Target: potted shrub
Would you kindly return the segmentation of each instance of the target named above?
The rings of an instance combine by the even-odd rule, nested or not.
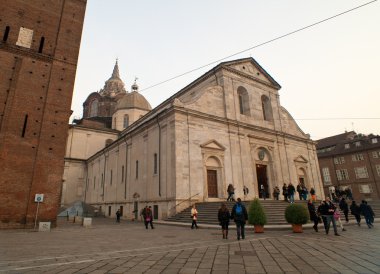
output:
[[[293,230],[293,232],[298,233],[302,233],[302,224],[306,224],[308,221],[309,216],[307,208],[302,204],[294,204],[294,203],[287,206],[285,212],[285,218],[288,223],[292,224]]]
[[[249,224],[253,224],[255,233],[263,233],[264,231],[264,226],[267,222],[267,220],[265,212],[263,207],[260,202],[258,198],[256,198],[250,203],[248,213],[248,220]]]

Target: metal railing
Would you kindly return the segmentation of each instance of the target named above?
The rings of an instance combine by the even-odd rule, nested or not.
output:
[[[181,204],[185,202],[190,201],[190,206],[192,205],[191,203],[191,199],[194,197],[199,195],[201,193],[198,193],[194,195],[189,197],[189,198],[186,199],[180,202],[173,206],[170,210],[170,212],[173,212],[173,209],[175,213],[175,209]]]

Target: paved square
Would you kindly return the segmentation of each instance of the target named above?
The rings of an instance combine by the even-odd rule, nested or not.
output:
[[[325,234],[321,227],[319,234],[310,229],[301,234],[294,234],[290,230],[267,231],[263,234],[255,234],[248,230],[246,240],[236,241],[236,230],[230,230],[229,239],[223,240],[220,230],[212,229],[204,229],[192,230],[188,227],[169,226],[156,224],[155,229],[146,230],[141,222],[123,222],[119,224],[109,219],[95,219],[92,228],[84,228],[76,224],[61,222],[59,227],[49,232],[35,232],[24,230],[14,230],[0,231],[0,273],[165,273],[315,273],[380,273],[380,233],[376,223],[374,229],[368,229],[364,224],[360,227],[353,225],[347,226],[347,232],[341,232],[341,237]]]

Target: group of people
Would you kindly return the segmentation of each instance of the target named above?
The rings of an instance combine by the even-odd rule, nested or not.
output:
[[[362,202],[359,207],[354,200],[351,202],[350,209],[345,199],[346,198],[342,198],[337,205],[333,203],[330,199],[330,197],[326,197],[326,198],[323,202],[322,200],[320,204],[316,209],[313,202],[311,199],[308,202],[308,207],[310,218],[314,223],[313,229],[318,233],[318,224],[323,222],[326,234],[330,234],[329,233],[330,226],[332,222],[335,236],[340,236],[337,229],[337,223],[338,223],[342,231],[346,231],[341,220],[341,212],[343,212],[345,219],[348,224],[349,220],[349,208],[352,215],[354,215],[358,226],[362,225],[361,224],[361,215],[363,215],[366,221],[368,228],[373,228],[374,217],[375,215],[370,205],[364,200]]]
[[[293,184],[291,183],[288,184],[284,183],[282,189],[282,195],[284,196],[284,200],[291,203],[294,203],[294,199],[295,193],[297,190],[299,197],[300,200],[308,200],[308,195],[309,193],[312,201],[316,201],[316,193],[314,189],[315,188],[310,188],[310,193],[309,191],[305,185],[301,183],[298,184],[296,188],[295,188]],[[280,192],[279,188],[275,187],[274,191],[274,195],[276,193],[275,199],[279,200],[278,199]]]

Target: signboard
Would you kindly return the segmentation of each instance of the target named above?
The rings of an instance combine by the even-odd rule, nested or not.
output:
[[[39,230],[40,232],[44,232],[48,231],[49,233],[51,226],[51,222],[39,222]]]
[[[39,202],[37,203],[42,202],[43,202],[44,194],[35,194],[35,202]]]

